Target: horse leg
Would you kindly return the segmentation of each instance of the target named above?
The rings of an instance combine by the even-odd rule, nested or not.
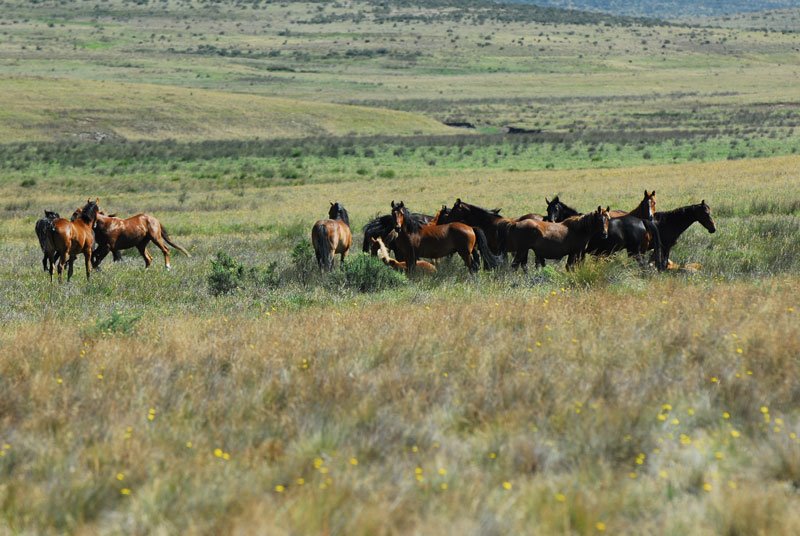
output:
[[[156,237],[152,238],[154,244],[161,250],[164,256],[166,270],[171,270],[169,250],[168,249],[161,240]]]
[[[535,266],[538,268],[542,268],[546,266],[546,263],[545,258],[534,252],[535,258]]]
[[[146,270],[151,265],[152,259],[149,254],[147,250],[147,241],[141,243],[136,246],[140,254],[143,258],[145,262],[145,266]]]
[[[70,281],[73,274],[73,267],[76,256],[75,254],[70,253],[69,259],[68,262],[68,270],[67,279],[68,283]]]
[[[87,282],[90,278],[91,268],[91,247],[85,248],[83,253],[84,255],[86,274]]]

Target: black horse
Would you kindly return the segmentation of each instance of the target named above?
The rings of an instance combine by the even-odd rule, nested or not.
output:
[[[592,236],[585,251],[596,256],[609,255],[625,249],[629,256],[636,258],[640,263],[644,263],[644,254],[650,249],[654,249],[653,261],[658,270],[664,270],[666,266],[662,252],[662,243],[659,231],[654,222],[631,215],[626,215],[619,217],[611,218],[608,228],[608,236],[604,238],[599,235]],[[572,216],[581,215],[578,211],[561,202],[557,196],[552,200],[547,200],[547,221],[560,222]]]
[[[698,222],[710,233],[716,233],[716,226],[711,214],[711,208],[706,204],[704,199],[700,204],[689,205],[668,211],[654,213],[654,223],[659,233],[661,241],[661,257],[665,265],[669,265],[669,253],[683,232],[687,230],[693,223]]]
[[[35,226],[35,231],[38,238],[43,255],[42,262],[44,271],[49,273],[49,260],[52,253],[54,263],[58,258],[58,254],[55,250],[55,247],[51,239],[51,231],[55,230],[53,222],[61,217],[58,213],[46,210],[44,212],[45,216],[36,221]]]

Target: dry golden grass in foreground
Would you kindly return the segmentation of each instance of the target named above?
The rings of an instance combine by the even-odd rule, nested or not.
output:
[[[514,291],[467,285],[456,300],[441,292],[404,294],[366,306],[364,302],[269,311],[260,317],[204,315],[142,319],[135,335],[104,334],[50,320],[20,325],[0,336],[0,408],[2,452],[0,459],[0,526],[4,532],[190,532],[377,534],[381,533],[660,533],[795,534],[800,530],[798,412],[800,285],[795,278],[773,278],[744,283],[687,283],[680,280],[654,280],[639,288],[548,291],[533,286]]]

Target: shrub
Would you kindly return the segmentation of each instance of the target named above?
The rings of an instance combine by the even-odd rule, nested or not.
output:
[[[124,314],[115,310],[111,312],[110,317],[103,319],[99,319],[89,331],[89,335],[103,335],[115,333],[128,335],[134,332],[136,324],[142,316],[141,314]]]
[[[375,292],[398,287],[408,283],[405,275],[386,266],[378,258],[362,253],[350,257],[343,267],[344,285],[360,292]]]
[[[224,252],[217,252],[216,258],[212,260],[212,270],[208,277],[209,288],[212,295],[217,296],[230,293],[244,286],[244,282],[245,270],[243,265]]]
[[[291,253],[292,265],[292,272],[293,278],[303,285],[308,285],[318,272],[318,269],[314,252],[311,242],[307,239],[303,239],[295,245]]]

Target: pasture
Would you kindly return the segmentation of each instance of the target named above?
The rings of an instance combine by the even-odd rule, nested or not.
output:
[[[0,83],[6,102],[0,117],[0,533],[73,533],[462,534],[556,533],[795,534],[800,531],[800,302],[800,189],[797,123],[797,33],[760,30],[757,16],[710,21],[725,27],[665,25],[625,18],[469,3],[462,17],[445,0],[421,7],[415,3],[105,2],[99,4],[3,2]],[[694,224],[672,250],[672,260],[702,268],[658,273],[627,258],[589,259],[570,273],[558,262],[525,274],[506,269],[469,275],[458,258],[443,261],[434,275],[407,277],[360,253],[362,225],[401,199],[410,210],[432,213],[457,198],[513,216],[545,210],[545,197],[556,195],[575,208],[634,208],[645,190],[656,190],[658,211],[705,200],[713,208],[715,235]],[[110,255],[87,283],[79,261],[71,283],[50,285],[33,227],[46,208],[67,217],[91,195],[106,212],[154,214],[192,257],[173,252],[171,273],[151,244],[155,264],[146,271],[135,249],[113,264]],[[349,211],[355,242],[343,269],[319,275],[308,242],[313,224],[335,200]],[[450,119],[475,123],[469,132],[443,126]],[[521,136],[500,133],[508,125],[530,130]],[[789,15],[770,22],[783,30]]]

